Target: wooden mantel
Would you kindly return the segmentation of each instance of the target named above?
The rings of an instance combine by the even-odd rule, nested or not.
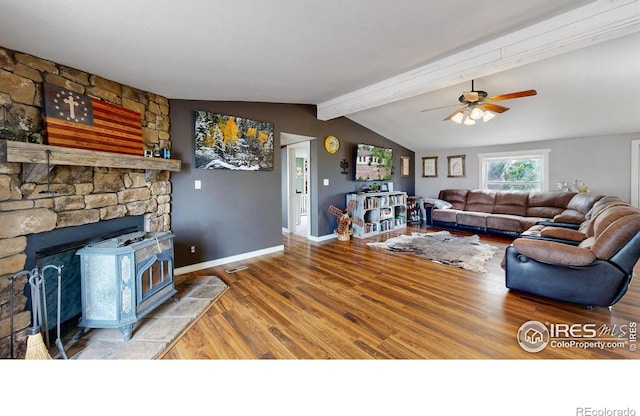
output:
[[[47,150],[48,152],[50,166],[63,165],[105,167],[132,169],[163,170],[179,172],[181,168],[181,161],[176,159],[164,159],[96,151],[58,146],[45,145],[6,140],[0,140],[0,162],[18,162],[30,164],[47,164]]]

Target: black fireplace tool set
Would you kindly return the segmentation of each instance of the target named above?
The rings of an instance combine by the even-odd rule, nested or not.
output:
[[[27,341],[27,347],[25,355],[25,359],[51,359],[49,352],[50,344],[49,340],[45,276],[45,272],[50,269],[57,270],[57,336],[55,343],[63,358],[67,359],[60,335],[62,270],[63,266],[46,265],[40,269],[37,267],[29,271],[22,271],[17,273],[9,278],[10,284],[10,291],[9,295],[10,307],[10,358],[15,358],[15,353],[14,344],[15,340],[14,327],[14,282],[25,275],[30,288],[32,320]],[[44,330],[41,329],[44,324]],[[42,334],[44,331],[44,339]]]

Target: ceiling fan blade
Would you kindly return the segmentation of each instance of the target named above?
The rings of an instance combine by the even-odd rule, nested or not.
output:
[[[516,92],[494,96],[489,98],[490,101],[499,101],[512,99],[530,96],[536,95],[538,91],[534,90],[526,90],[524,91]]]
[[[458,109],[442,120],[445,121],[449,120],[459,112],[463,110],[464,107],[462,107]]]
[[[491,111],[497,113],[502,113],[508,110],[510,108],[499,105],[490,103],[486,103],[479,107],[483,110],[486,110]]]
[[[456,103],[458,104],[454,104],[437,107],[421,110],[421,112],[423,112],[435,110],[439,109],[448,108],[456,106],[460,106],[460,103]]]

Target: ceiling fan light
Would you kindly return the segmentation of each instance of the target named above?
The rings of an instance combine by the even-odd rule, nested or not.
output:
[[[466,118],[463,123],[463,124],[468,125],[472,125],[476,124],[475,120],[474,120],[470,117],[466,117]]]
[[[490,120],[496,116],[496,114],[490,111],[484,111],[483,117],[482,118],[484,122],[486,122]]]
[[[471,111],[469,115],[470,118],[474,120],[478,120],[483,117],[483,110],[477,107],[474,107]]]
[[[464,116],[462,112],[457,112],[452,118],[451,116],[451,120],[455,122],[456,123],[460,124],[461,123]]]

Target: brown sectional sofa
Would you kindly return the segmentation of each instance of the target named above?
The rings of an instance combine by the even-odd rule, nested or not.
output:
[[[589,193],[556,192],[495,191],[456,189],[446,189],[439,192],[437,203],[427,199],[424,207],[431,210],[432,225],[447,228],[454,228],[476,232],[504,234],[512,236],[518,236],[541,222],[569,223],[578,225],[584,221],[594,203],[603,197]],[[443,207],[443,201],[447,202],[450,207]]]
[[[590,306],[610,306],[618,302],[627,291],[633,276],[633,270],[640,257],[640,210],[616,197],[604,197],[594,204],[583,222],[574,229],[567,228],[567,224],[558,223],[549,225],[541,224],[524,233],[507,248],[503,260],[506,286],[511,289],[557,300]]]
[[[506,249],[501,265],[505,270],[505,284],[508,289],[542,297],[581,305],[610,307],[621,299],[627,291],[633,276],[633,271],[640,258],[640,210],[615,196],[604,196],[587,193],[460,190],[449,189],[440,191],[438,199],[424,200],[431,210],[432,225],[506,234],[518,237]]]

